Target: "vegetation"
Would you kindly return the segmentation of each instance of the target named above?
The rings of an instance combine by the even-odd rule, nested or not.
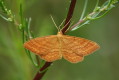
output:
[[[36,34],[40,34],[38,32],[39,29],[41,32],[41,34],[47,32],[49,28],[46,28],[47,27],[51,26],[51,20],[47,22],[46,23],[47,19],[44,24],[45,24],[43,28],[42,27],[38,28],[40,25],[34,26],[36,27],[35,29],[31,23],[31,21],[35,22],[32,19],[32,17],[28,18],[26,18],[29,13],[29,12],[26,12],[27,13],[25,17],[25,10],[23,7],[25,2],[25,1],[21,3],[14,1],[17,2],[13,4],[18,7],[17,3],[18,4],[20,5],[19,8],[16,9],[16,13],[15,13],[13,8],[13,11],[11,7],[10,9],[9,6],[13,5],[6,2],[8,1],[0,0],[0,16],[2,19],[0,23],[1,33],[4,35],[0,35],[1,37],[0,41],[2,46],[0,46],[1,49],[0,50],[1,53],[9,53],[5,55],[5,56],[9,54],[11,57],[9,58],[14,58],[12,62],[16,64],[15,66],[19,67],[20,65],[20,68],[16,69],[21,75],[19,75],[15,74],[16,78],[14,77],[9,78],[12,80],[17,80],[15,79],[19,78],[19,80],[32,80],[32,79],[36,80],[40,80],[44,75],[48,69],[51,64],[53,64],[54,63],[45,62],[45,61],[40,59],[39,57],[35,55],[31,52],[25,49],[25,51],[24,53],[23,47],[23,43],[31,39],[36,37]],[[67,14],[63,16],[67,16],[64,25],[66,25],[67,26],[63,26],[62,32],[65,34],[67,31],[67,30],[72,33],[71,31],[77,30],[81,27],[85,25],[90,23],[92,21],[96,20],[105,16],[111,9],[115,7],[115,5],[119,3],[119,1],[117,0],[108,0],[104,2],[104,1],[99,0],[95,1],[95,5],[92,11],[90,12],[87,11],[90,10],[86,8],[88,8],[88,3],[90,3],[90,1],[89,0],[85,0],[84,2],[84,6],[81,14],[80,12],[78,13],[82,15],[80,16],[82,17],[78,17],[78,22],[74,22],[72,26],[72,21],[74,20],[73,15],[73,14],[75,11],[74,9],[76,5],[76,2],[78,5],[78,1],[76,0],[71,0],[69,10]],[[33,3],[29,3],[32,8],[32,4],[36,4],[34,0],[34,2],[30,1]],[[34,8],[30,11],[30,15],[31,14],[35,12],[31,11],[36,8]],[[33,66],[29,61],[29,59],[35,65]],[[3,27],[4,25],[4,23],[8,25],[5,25],[10,27]],[[66,80],[64,75],[61,76],[63,77],[62,79]],[[40,14],[41,20],[39,21],[42,21],[42,18],[43,12],[41,16]],[[23,57],[27,55],[30,58],[28,59],[26,58],[28,57]],[[3,19],[8,22],[8,23],[4,22],[3,23]],[[8,80],[7,78],[3,78],[2,80]],[[50,74],[54,75],[57,73],[52,73]],[[39,2],[41,3],[44,2],[40,0]],[[48,15],[53,14],[49,12]],[[5,35],[4,31],[5,29],[6,33],[8,31]],[[58,3],[54,1],[55,5],[56,4]],[[100,2],[103,2],[103,4],[98,3]],[[45,9],[47,9],[43,7],[43,11]],[[53,28],[51,28],[51,29],[53,33]],[[16,54],[18,53],[22,53],[22,55],[20,54]],[[8,62],[9,60],[6,56],[7,60]],[[35,74],[33,74],[29,71],[31,71]],[[60,10],[61,12],[64,10]],[[33,71],[30,69],[34,69]],[[61,78],[60,77],[59,80],[61,80]],[[54,79],[54,80],[58,80],[58,79]],[[114,79],[110,79],[108,80],[112,80]],[[37,3],[38,0],[36,0]],[[79,3],[78,7],[80,5]],[[54,13],[53,17],[55,15]],[[60,23],[60,22],[61,21],[57,22]],[[25,52],[26,54],[26,55],[24,54]],[[2,54],[0,54],[0,55],[4,55]],[[62,64],[61,61],[60,64]],[[2,65],[1,63],[0,67]],[[78,77],[77,80],[79,80]],[[67,0],[66,3],[68,2]],[[10,37],[9,35],[10,32]],[[19,61],[14,61],[17,60]],[[30,73],[32,74],[27,74]],[[67,79],[70,80],[72,79]],[[71,26],[70,24],[71,22]],[[82,62],[81,64],[83,64]],[[24,74],[22,74],[23,72]],[[25,74],[25,76],[23,75]],[[45,78],[43,79],[45,80]],[[106,77],[105,79],[107,79]],[[10,5],[7,5],[8,4]],[[58,16],[58,13],[57,14]],[[75,15],[74,16],[75,18]],[[46,24],[46,27],[45,26]],[[22,56],[19,56],[20,55]],[[19,62],[20,61],[22,62]],[[62,73],[63,75],[63,72]]]

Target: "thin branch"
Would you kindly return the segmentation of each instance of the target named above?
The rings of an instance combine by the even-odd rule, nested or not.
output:
[[[38,74],[36,74],[34,79],[32,80],[41,80],[44,75],[47,71],[48,70],[46,70],[51,64],[51,62],[46,62],[44,66],[40,69],[41,70],[36,73]],[[46,71],[44,71],[45,69]]]
[[[114,5],[119,2],[118,0],[108,0],[100,7],[98,6],[99,0],[97,0],[97,2],[96,6],[93,11],[94,12],[92,12],[86,16],[82,19],[81,19],[75,24],[70,28],[70,31],[73,31],[87,24],[89,24],[90,21],[98,19],[106,15],[111,9],[115,7]],[[100,13],[102,13],[103,11],[103,14],[100,15]]]
[[[67,23],[69,24],[62,29],[62,33],[64,34],[68,28],[70,24],[69,20],[70,21],[71,20],[75,6],[76,2],[76,0],[72,0],[70,4],[69,10],[67,16],[66,21],[65,19],[65,24],[63,25],[66,25]],[[36,73],[38,74],[36,74],[34,79],[32,80],[41,80],[44,75],[47,71],[46,69],[53,63],[50,62],[46,62],[44,66],[41,68],[39,72]],[[44,70],[45,70],[45,71],[44,72]],[[43,72],[42,73],[42,71],[43,71]],[[41,72],[41,73],[40,74],[40,72]]]
[[[66,25],[67,24],[67,26],[63,27],[62,32],[64,34],[67,30],[69,28],[70,22],[69,21],[71,20],[73,14],[76,3],[77,0],[71,0],[70,7],[69,8],[68,14],[66,20],[65,20],[65,24],[64,25]],[[69,23],[68,22],[69,22]],[[68,23],[68,24],[67,23]]]

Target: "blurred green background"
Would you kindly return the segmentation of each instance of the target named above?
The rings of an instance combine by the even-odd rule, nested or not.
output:
[[[68,33],[68,35],[77,36],[92,40],[100,44],[101,48],[98,51],[91,55],[85,57],[84,61],[76,64],[69,63],[68,61],[64,60],[55,61],[46,74],[43,78],[43,80],[119,80],[119,5],[115,5],[117,6],[114,8],[104,17],[95,21],[93,21],[88,25],[86,25],[75,31]],[[20,31],[12,24],[7,22],[1,18],[0,19],[0,80],[32,80],[36,72],[36,70],[32,63],[30,61],[25,52],[23,48],[22,40]],[[62,22],[63,19],[65,19],[68,11],[69,3],[70,5],[70,0],[5,0],[6,4],[9,9],[11,9],[18,19],[19,21],[19,4],[22,3],[24,12],[24,16],[28,18],[31,17],[32,19],[31,25],[31,29],[35,36],[36,37],[50,35],[56,34],[57,30],[52,22],[50,18],[50,13],[54,18],[55,20],[58,25]],[[77,2],[72,21],[77,22],[80,17],[80,15],[82,11],[84,3],[84,0],[77,0]],[[88,5],[87,13],[86,14],[90,13],[93,9],[96,3],[96,0],[89,0]],[[107,0],[100,0],[100,6],[105,1]]]

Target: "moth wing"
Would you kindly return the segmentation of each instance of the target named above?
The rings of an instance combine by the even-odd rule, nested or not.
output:
[[[53,35],[50,36],[42,37],[41,37],[33,39],[30,40],[24,43],[24,47],[37,55],[38,55],[43,59],[49,62],[51,62],[61,58],[61,54],[59,54],[59,42],[57,36]]]
[[[62,52],[64,58],[69,61],[75,63],[79,62],[83,60],[83,56],[89,55],[90,54],[97,50],[99,47],[99,45],[97,43],[93,42],[93,41],[78,37],[64,35],[61,40],[62,40],[62,50],[63,54]]]

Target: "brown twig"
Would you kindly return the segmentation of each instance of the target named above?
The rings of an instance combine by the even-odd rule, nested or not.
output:
[[[51,62],[46,62],[44,66],[40,69],[41,70],[36,73],[38,74],[36,74],[34,79],[32,80],[41,80],[44,75],[45,74],[47,70],[45,71],[44,70],[48,68],[51,64]],[[44,72],[42,72],[43,70]],[[41,72],[41,73],[40,74],[40,72]]]
[[[65,24],[64,25],[66,25],[65,27],[62,29],[62,32],[64,34],[68,28],[70,24],[70,22],[69,21],[71,20],[73,14],[74,8],[75,8],[76,0],[71,0],[70,7],[69,8],[68,14],[66,20],[65,20]],[[41,80],[45,73],[46,73],[47,70],[46,71],[43,70],[47,69],[52,64],[51,62],[46,62],[45,65],[41,68],[39,72],[37,72],[37,74],[35,75],[35,78],[33,80]],[[66,25],[68,23],[68,25]],[[44,71],[43,73],[42,71]],[[40,73],[41,71],[42,73]],[[68,22],[69,22],[69,23]]]
[[[64,34],[68,28],[70,24],[70,22],[69,21],[71,20],[74,10],[76,3],[77,0],[71,0],[70,7],[69,7],[68,15],[67,15],[67,18],[66,17],[65,26],[67,24],[67,26],[64,27],[62,30],[62,32]],[[68,23],[68,24],[67,23]]]

